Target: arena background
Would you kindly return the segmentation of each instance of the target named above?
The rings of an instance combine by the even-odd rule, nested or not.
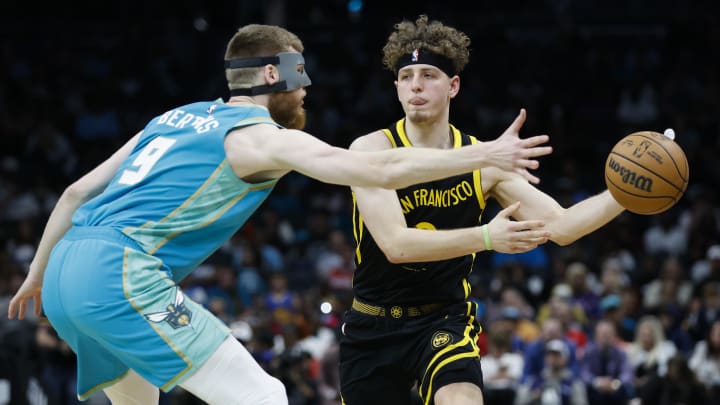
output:
[[[104,159],[151,118],[178,104],[227,96],[222,65],[225,42],[239,26],[249,23],[282,24],[304,40],[307,68],[313,80],[306,99],[308,131],[335,145],[346,147],[357,136],[385,126],[401,116],[390,73],[381,68],[381,49],[395,22],[425,14],[465,31],[472,39],[471,62],[462,75],[462,91],[451,107],[451,123],[483,139],[493,139],[503,131],[522,106],[529,112],[521,136],[548,133],[555,153],[541,160],[541,188],[566,206],[604,189],[603,164],[612,145],[629,132],[673,128],[689,159],[691,177],[686,195],[672,210],[657,216],[622,215],[606,227],[565,248],[551,243],[524,255],[481,254],[472,281],[484,329],[511,319],[515,338],[526,342],[509,350],[522,356],[531,339],[521,333],[539,330],[556,296],[582,308],[585,318],[563,317],[567,335],[578,347],[578,362],[583,348],[593,340],[593,325],[602,317],[616,321],[626,348],[634,342],[637,322],[647,314],[662,320],[666,337],[687,361],[706,338],[720,305],[720,211],[718,204],[720,137],[720,8],[715,1],[536,1],[365,1],[359,0],[271,1],[80,2],[48,3],[4,1],[0,11],[0,314],[21,282],[51,208],[64,187]],[[285,382],[293,404],[336,404],[335,331],[350,296],[353,247],[349,190],[292,175],[282,180],[265,205],[234,239],[183,283],[188,293],[217,312],[252,350],[260,362]],[[43,320],[11,321],[0,317],[0,403],[74,404],[74,359]],[[584,274],[591,304],[563,294],[569,274]],[[716,403],[720,376],[692,373],[707,388],[707,403]],[[269,309],[266,295],[272,290],[293,297],[291,306]],[[161,397],[165,404],[196,403],[179,389]],[[719,368],[720,341],[707,361]],[[519,298],[506,298],[508,289],[519,292]],[[498,211],[492,204],[486,218]],[[90,403],[104,403],[100,395]]]

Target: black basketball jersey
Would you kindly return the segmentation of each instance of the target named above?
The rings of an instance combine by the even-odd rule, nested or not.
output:
[[[475,254],[440,261],[394,264],[389,262],[365,226],[353,194],[354,213],[353,224],[356,247],[355,257],[356,265],[353,282],[355,296],[364,302],[385,305],[412,305],[430,303],[452,302],[466,299],[470,292],[468,276],[472,270]],[[486,203],[481,188],[480,169],[469,173],[430,182],[417,184],[396,191],[408,226],[429,230],[452,229],[477,226]],[[413,147],[404,131],[405,119],[401,119],[393,127],[383,130],[394,147]],[[449,125],[455,148],[476,143],[476,139]]]

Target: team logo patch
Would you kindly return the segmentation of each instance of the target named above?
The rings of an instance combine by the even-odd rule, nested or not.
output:
[[[452,337],[449,333],[442,331],[438,331],[432,336],[431,343],[434,349],[438,349],[447,345],[452,342]]]
[[[399,318],[403,316],[403,311],[401,307],[397,306],[393,306],[390,310],[391,316],[394,318]]]
[[[166,322],[175,329],[187,326],[189,326],[193,329],[191,322],[192,316],[192,312],[184,305],[184,296],[178,287],[176,290],[175,299],[173,303],[167,306],[167,311],[156,312],[145,314],[146,319],[152,322],[157,323]]]

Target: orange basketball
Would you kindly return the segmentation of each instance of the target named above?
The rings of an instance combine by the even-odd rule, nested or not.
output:
[[[612,148],[605,165],[605,182],[612,196],[625,208],[634,213],[646,215],[660,213],[667,210],[677,203],[687,188],[689,176],[689,169],[686,157],[680,146],[669,137],[659,133],[650,131],[643,131],[630,134],[623,138]]]

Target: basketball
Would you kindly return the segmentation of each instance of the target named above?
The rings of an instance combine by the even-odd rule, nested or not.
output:
[[[661,213],[675,205],[683,195],[688,185],[689,169],[685,153],[673,139],[675,134],[671,130],[667,130],[666,135],[650,131],[636,132],[626,136],[613,147],[607,159],[605,167],[605,181],[608,189],[616,201],[632,213],[647,215]]]

